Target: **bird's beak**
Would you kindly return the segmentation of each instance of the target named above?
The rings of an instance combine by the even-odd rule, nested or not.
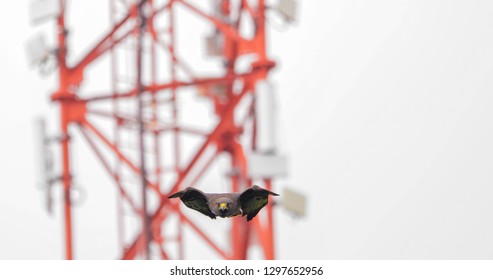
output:
[[[226,210],[227,210],[227,204],[225,203],[220,203],[219,208],[219,209],[223,211]]]

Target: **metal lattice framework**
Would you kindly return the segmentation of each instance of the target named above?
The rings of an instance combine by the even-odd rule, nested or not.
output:
[[[207,230],[199,227],[187,215],[190,211],[182,210],[179,202],[166,199],[169,195],[200,180],[217,157],[222,154],[230,155],[230,191],[237,192],[254,183],[248,176],[246,153],[257,149],[256,138],[257,121],[255,115],[255,91],[257,83],[264,81],[275,64],[266,54],[265,7],[264,0],[217,0],[212,2],[214,12],[208,13],[189,0],[137,1],[110,0],[112,28],[94,46],[89,52],[72,65],[67,64],[67,34],[65,24],[65,0],[60,0],[61,10],[57,23],[58,35],[58,55],[59,89],[50,96],[60,107],[62,178],[64,197],[65,246],[67,260],[74,257],[73,248],[71,190],[72,182],[69,128],[73,127],[79,130],[103,167],[113,180],[119,195],[119,217],[123,207],[129,207],[143,224],[131,240],[125,240],[123,232],[126,226],[120,226],[121,251],[123,259],[149,258],[149,245],[158,246],[162,259],[185,258],[183,228],[187,227],[223,259],[246,259],[249,247],[257,240],[266,259],[274,259],[272,204],[268,205],[259,217],[248,223],[242,218],[231,218],[229,247],[219,246],[209,236]],[[215,31],[211,41],[215,46],[222,63],[220,74],[213,76],[197,76],[180,56],[176,47],[177,6],[199,18]],[[186,89],[195,89],[212,104],[213,112],[217,117],[213,124],[204,128],[188,127],[180,122],[180,110],[187,104],[179,104],[180,93]],[[79,88],[84,82],[84,72],[103,56],[111,56],[112,88],[110,92],[97,94],[84,92]],[[181,135],[190,135],[201,139],[190,158],[183,158]],[[178,217],[176,226],[177,232],[173,239],[164,234],[170,225],[163,225],[172,216]],[[238,59],[247,54],[254,58],[243,71],[237,65]],[[252,26],[253,35],[245,36],[240,29],[247,19]],[[113,131],[98,125],[99,119],[111,120]],[[128,137],[135,137],[134,151],[125,151]],[[147,204],[148,195],[157,198],[157,206],[150,210]],[[166,248],[167,242],[177,242],[178,252],[170,252]],[[164,150],[163,137],[172,139],[172,149]],[[123,84],[118,80],[124,75],[135,77],[131,83]],[[271,178],[263,178],[261,183],[266,189],[271,189]],[[127,179],[131,176],[140,180],[141,185],[130,185]],[[133,61],[130,67],[124,67],[121,54]],[[167,54],[169,63],[158,59],[158,51]],[[247,108],[238,121],[239,106],[245,103]],[[168,70],[165,78],[160,77],[160,69]],[[157,25],[158,21],[167,23],[164,30]],[[165,162],[163,154],[174,160]],[[180,36],[193,36],[198,34],[181,34]]]

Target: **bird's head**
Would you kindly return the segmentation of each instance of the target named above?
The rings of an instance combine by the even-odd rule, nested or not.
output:
[[[217,215],[224,217],[230,216],[230,210],[232,210],[233,201],[230,198],[224,197],[215,201],[215,206],[217,210]]]

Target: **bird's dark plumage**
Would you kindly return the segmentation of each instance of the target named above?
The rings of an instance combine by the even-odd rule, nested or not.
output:
[[[254,185],[241,193],[232,193],[212,194],[204,193],[196,188],[189,187],[168,197],[173,198],[179,197],[186,206],[214,219],[218,216],[223,217],[232,217],[238,215],[247,216],[247,221],[249,221],[255,217],[258,213],[268,202],[268,195],[278,196],[278,194]]]
[[[268,190],[259,187],[255,185],[247,190],[240,194],[239,199],[242,211],[242,216],[247,215],[247,222],[254,218],[260,210],[268,203],[268,196],[271,195],[275,196],[279,196],[279,195]]]
[[[212,219],[216,219],[216,214],[212,213],[208,205],[208,201],[206,195],[201,191],[197,189],[191,187],[187,187],[187,188],[168,197],[171,198],[179,197],[183,202],[186,206],[199,212],[205,215],[210,217]]]

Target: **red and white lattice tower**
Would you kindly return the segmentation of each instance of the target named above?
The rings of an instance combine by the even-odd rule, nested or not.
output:
[[[178,200],[167,200],[168,195],[188,186],[195,186],[219,156],[229,158],[228,191],[238,192],[254,183],[271,190],[271,178],[267,175],[253,178],[249,170],[249,155],[258,152],[258,120],[256,112],[259,83],[264,83],[275,64],[268,56],[266,49],[266,8],[264,0],[217,0],[208,2],[210,9],[203,9],[204,3],[190,0],[140,1],[110,0],[112,28],[85,55],[69,65],[67,61],[67,33],[65,23],[66,0],[60,0],[60,11],[57,21],[58,47],[57,56],[59,80],[58,89],[51,96],[51,100],[59,105],[60,110],[62,181],[64,193],[64,219],[66,259],[74,258],[73,220],[71,200],[71,138],[68,130],[79,130],[101,165],[112,179],[118,191],[119,234],[121,239],[121,259],[149,258],[150,246],[159,248],[161,258],[186,258],[184,251],[187,241],[184,235],[185,230],[195,234],[222,259],[248,259],[248,249],[255,244],[261,247],[264,259],[275,259],[273,236],[273,208],[271,203],[250,223],[239,217],[228,219],[227,245],[220,245],[211,237],[207,227],[197,225],[189,216],[197,213],[182,206]],[[201,34],[177,34],[177,23],[181,13],[192,14],[213,30],[207,41],[208,55],[216,57],[216,69],[202,72],[215,74],[197,75],[193,65],[188,65],[176,45],[176,36],[197,36]],[[111,56],[111,91],[98,94],[83,92],[84,74],[90,66],[104,56]],[[189,127],[181,121],[190,100],[180,98],[187,91],[196,93],[212,110],[215,117],[204,120],[203,127]],[[121,216],[123,207],[129,207],[140,222],[138,233],[129,238]],[[194,147],[184,146],[184,136],[196,138]],[[101,124],[102,120],[113,123],[113,129]],[[147,201],[152,198],[157,204],[150,208]],[[131,81],[121,82],[121,77],[133,77]],[[194,153],[185,156],[184,149]],[[176,250],[168,249],[171,242]],[[160,59],[166,53],[167,59]]]

